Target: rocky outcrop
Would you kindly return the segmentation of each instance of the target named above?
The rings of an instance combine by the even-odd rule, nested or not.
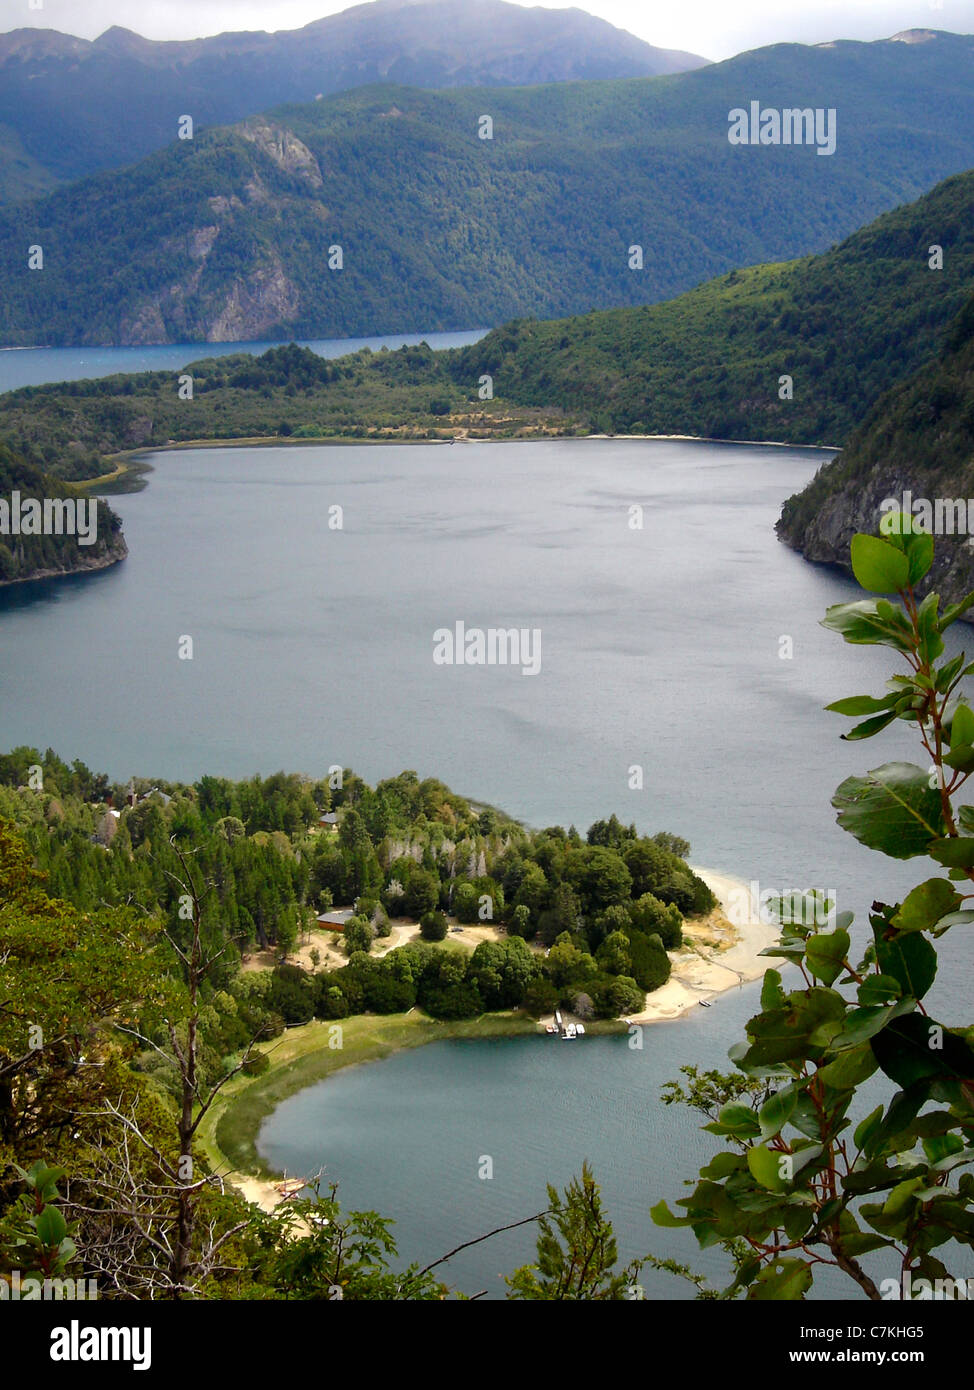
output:
[[[279,167],[286,172],[300,176],[313,188],[321,188],[323,181],[320,168],[315,157],[305,144],[288,129],[259,118],[245,122],[237,128],[241,136],[257,145]]]
[[[234,281],[222,307],[206,326],[206,340],[213,342],[257,340],[296,316],[300,303],[298,292],[287,277],[277,256],[272,254],[264,263],[257,266],[246,276]]]
[[[919,592],[938,591],[944,604],[957,601],[974,588],[974,296],[952,324],[940,357],[882,396],[843,452],[825,465],[803,492],[787,500],[776,528],[780,538],[811,561],[838,565],[849,571],[849,544],[857,532],[876,533],[883,515],[894,503],[935,535],[935,560]]]

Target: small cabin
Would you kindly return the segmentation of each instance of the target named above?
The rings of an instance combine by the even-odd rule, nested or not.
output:
[[[331,832],[337,831],[338,819],[337,813],[332,812],[321,814],[318,820],[318,828]]]
[[[322,929],[343,932],[348,920],[354,915],[352,909],[343,909],[317,914],[317,926]]]

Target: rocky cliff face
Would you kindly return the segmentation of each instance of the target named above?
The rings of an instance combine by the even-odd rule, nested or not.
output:
[[[958,600],[974,587],[974,296],[951,325],[941,357],[881,397],[843,452],[824,466],[803,492],[787,500],[777,527],[779,537],[811,561],[834,564],[849,570],[849,545],[856,532],[876,532],[892,498],[936,537],[935,561],[920,592],[938,591],[944,604]]]
[[[779,538],[812,562],[834,564],[851,573],[849,560],[851,539],[858,532],[876,533],[885,510],[881,504],[891,498],[902,499],[908,492],[913,500],[938,498],[962,501],[970,524],[974,529],[974,489],[969,496],[956,487],[945,493],[937,481],[892,465],[888,467],[874,467],[865,478],[854,478],[827,495],[810,518],[799,525],[787,525],[782,518],[777,527]],[[920,590],[922,595],[934,589],[941,595],[942,606],[958,600],[974,588],[974,534],[936,534],[935,562]],[[974,614],[969,613],[964,620],[974,623]]]

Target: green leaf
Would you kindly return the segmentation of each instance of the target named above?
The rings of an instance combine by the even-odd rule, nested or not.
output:
[[[867,1116],[861,1121],[854,1131],[854,1142],[857,1148],[861,1150],[868,1144],[869,1140],[878,1129],[881,1123],[884,1111],[884,1107],[881,1103]]]
[[[763,979],[761,995],[761,1006],[764,1011],[784,1006],[785,996],[782,986],[782,978],[780,972],[770,969],[765,972]]]
[[[748,1294],[748,1300],[761,1301],[800,1301],[812,1285],[812,1272],[809,1264],[799,1259],[789,1258],[778,1260],[768,1266],[758,1275]]]
[[[929,570],[933,562],[934,554],[934,540],[932,534],[920,532],[911,535],[907,541],[905,548],[909,563],[909,586],[915,586],[918,582]]]
[[[785,1007],[767,1011],[749,1020],[746,1027],[753,1042],[740,1063],[746,1068],[803,1059],[811,1052],[826,1047],[832,1035],[841,1027],[846,1011],[846,1002],[837,992],[819,987],[788,994]]]
[[[853,572],[861,587],[872,593],[886,594],[908,589],[910,581],[910,564],[905,554],[887,541],[877,537],[860,533],[853,537],[851,543],[851,560]]]
[[[842,1250],[848,1256],[855,1258],[880,1248],[894,1246],[893,1242],[877,1234],[867,1233],[854,1234],[844,1238],[842,1242]]]
[[[965,1144],[958,1134],[944,1134],[925,1138],[921,1141],[924,1153],[930,1163],[936,1165],[946,1158],[965,1152]],[[969,1155],[974,1158],[974,1150],[971,1150]]]
[[[818,933],[808,938],[806,945],[806,958],[809,970],[818,979],[831,986],[843,968],[843,962],[848,953],[850,945],[849,933],[840,929],[830,933]]]
[[[730,1103],[721,1108],[717,1121],[702,1127],[708,1132],[719,1135],[728,1135],[743,1139],[757,1136],[760,1132],[760,1126],[756,1115],[748,1106],[738,1103]]]
[[[901,931],[907,933],[929,929],[945,914],[953,911],[961,901],[961,897],[948,879],[932,878],[920,884],[910,892],[892,918],[892,924]]]
[[[671,1228],[684,1227],[690,1224],[690,1217],[680,1218],[671,1213],[666,1200],[662,1200],[650,1209],[650,1217],[657,1226]]]
[[[866,1006],[881,1006],[897,1000],[902,994],[902,988],[898,980],[893,975],[879,974],[869,974],[860,986],[858,992],[858,999],[860,1004]]]
[[[904,859],[927,853],[931,842],[942,836],[945,828],[939,792],[930,788],[927,772],[914,764],[898,762],[886,764],[869,772],[865,777],[851,777],[842,782],[832,798],[832,803],[838,812],[837,823],[868,847],[879,850],[892,857]]]
[[[959,744],[966,745],[974,744],[974,711],[967,703],[960,702],[956,705],[950,728],[950,742],[952,747]]]
[[[969,743],[955,743],[950,750],[942,755],[943,763],[956,771],[967,772],[974,770],[974,747]]]
[[[39,1238],[46,1246],[57,1246],[67,1233],[67,1224],[61,1212],[55,1206],[47,1205],[41,1211],[34,1220],[34,1227]]]
[[[915,641],[912,628],[902,615],[883,616],[875,600],[862,600],[851,603],[835,605],[828,608],[821,625],[842,635],[845,641],[851,644],[878,644],[887,645],[902,652],[912,651]]]
[[[974,868],[974,836],[951,836],[933,840],[928,847],[929,855],[944,866],[955,868]]]
[[[818,1070],[817,1075],[827,1086],[839,1090],[851,1090],[859,1085],[875,1072],[878,1066],[868,1041],[857,1047],[844,1050],[832,1061]]]
[[[941,693],[946,692],[958,676],[964,663],[965,653],[961,653],[943,664],[936,673],[936,690]],[[944,626],[941,622],[941,632]]]
[[[923,1177],[915,1177],[900,1182],[892,1189],[882,1209],[885,1216],[895,1216],[913,1204],[915,1194],[922,1185],[924,1181]]]
[[[887,1026],[893,1020],[913,1009],[916,1001],[911,998],[906,998],[889,1005],[877,1007],[861,1007],[850,1010],[846,1017],[845,1024],[841,1032],[835,1037],[833,1045],[836,1049],[856,1046],[862,1042],[872,1038]]]
[[[881,1070],[899,1085],[906,1088],[935,1077],[963,1081],[974,1080],[974,1051],[968,1043],[931,1019],[912,1012],[909,1016],[895,1019],[872,1040],[872,1046]]]
[[[788,1121],[795,1108],[798,1093],[793,1085],[782,1089],[772,1095],[761,1108],[758,1115],[761,1137],[766,1140],[777,1136]]]
[[[708,1165],[700,1170],[701,1177],[717,1181],[725,1179],[732,1174],[746,1167],[746,1161],[743,1154],[727,1151],[720,1151],[711,1161]]]
[[[880,699],[866,695],[846,698],[825,706],[825,710],[853,717],[875,714],[892,708],[900,697],[897,691]]]
[[[751,1174],[759,1185],[773,1192],[780,1193],[788,1190],[789,1185],[781,1175],[781,1160],[789,1156],[772,1150],[762,1144],[753,1146],[747,1150],[747,1161]]]
[[[919,1000],[926,995],[934,981],[937,970],[937,953],[931,943],[923,937],[915,934],[885,938],[877,927],[875,948],[877,964],[882,972],[897,979],[904,994]]]
[[[950,605],[945,609],[940,619],[939,625],[941,633],[968,611],[974,602],[974,591],[956,604]]]
[[[871,737],[880,732],[890,724],[897,716],[895,710],[865,720],[841,736],[845,741],[854,741],[861,740]]]
[[[938,616],[939,596],[935,593],[929,593],[921,604],[917,612],[917,627],[920,639],[918,648],[921,658],[927,662],[932,662],[943,653],[944,646],[939,627]]]

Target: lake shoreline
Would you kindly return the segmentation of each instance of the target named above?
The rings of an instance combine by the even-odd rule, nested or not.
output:
[[[121,548],[115,547],[104,556],[78,564],[71,568],[51,568],[35,571],[29,574],[10,579],[0,579],[0,590],[22,584],[27,584],[47,579],[59,579],[103,571],[121,563],[128,557],[128,550],[123,539]]]
[[[692,920],[684,933],[685,945],[682,950],[670,953],[673,968],[669,982],[648,996],[644,1010],[629,1017],[633,1024],[672,1021],[685,1015],[692,1009],[731,989],[761,978],[771,962],[761,953],[779,939],[779,927],[764,922],[754,913],[748,884],[736,877],[696,866],[690,866],[718,898],[720,912],[708,919],[708,924],[717,918],[714,947],[696,939],[697,933]],[[722,916],[729,932],[718,922]]]
[[[479,1019],[448,1022],[432,1020],[411,1009],[407,1015],[358,1015],[341,1021],[342,1048],[334,1048],[334,1024],[319,1019],[290,1030],[267,1050],[271,1053],[285,1047],[287,1054],[260,1078],[232,1083],[218,1109],[201,1128],[201,1144],[215,1173],[268,1213],[286,1199],[279,1190],[289,1175],[274,1172],[258,1156],[256,1145],[262,1123],[285,1100],[342,1069],[379,1062],[407,1048],[456,1039],[488,1040],[493,1037],[530,1036],[546,1037],[543,1021],[512,1012],[482,1015]],[[674,971],[666,985],[648,996],[644,1010],[625,1019],[585,1022],[590,1036],[626,1033],[630,1027],[677,1020],[703,1001],[761,978],[771,962],[759,953],[778,939],[779,929],[763,922],[749,910],[745,920],[735,922],[750,887],[743,879],[694,866],[718,899],[720,909],[688,927],[684,949],[670,953]],[[353,1034],[347,1049],[344,1042],[349,1031]]]

